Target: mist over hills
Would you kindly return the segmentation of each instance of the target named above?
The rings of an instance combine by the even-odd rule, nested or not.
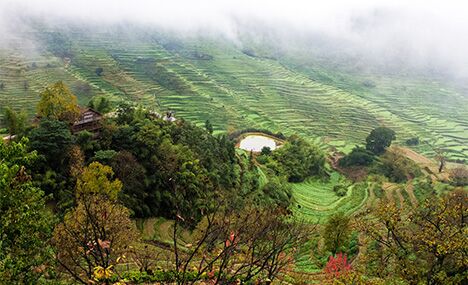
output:
[[[83,106],[94,96],[107,96],[115,102],[132,101],[162,112],[173,109],[179,117],[200,123],[210,119],[218,131],[249,127],[262,127],[290,134],[295,132],[321,138],[343,149],[361,142],[370,129],[381,124],[396,128],[401,143],[412,137],[419,137],[423,143],[414,148],[431,156],[438,147],[447,150],[451,160],[465,160],[468,154],[468,136],[467,132],[468,110],[467,83],[463,68],[464,57],[457,52],[459,47],[450,46],[451,53],[444,50],[454,38],[452,29],[445,36],[447,44],[434,44],[433,35],[443,32],[444,26],[432,30],[430,38],[423,35],[440,20],[434,13],[435,9],[414,13],[414,9],[380,6],[363,9],[344,4],[344,20],[336,21],[332,13],[322,15],[317,11],[294,18],[283,15],[298,12],[292,8],[281,14],[275,14],[272,7],[265,8],[265,16],[257,4],[245,10],[206,2],[192,11],[164,17],[164,11],[176,8],[170,5],[151,16],[134,7],[133,13],[103,13],[104,1],[92,13],[76,3],[67,8],[53,1],[42,6],[26,1],[3,6],[3,13],[10,12],[1,22],[0,80],[6,85],[0,92],[1,106],[10,105],[18,109],[25,108],[33,115],[38,92],[51,82],[62,80],[71,86]],[[464,35],[459,35],[459,46],[464,46]],[[112,8],[131,6],[124,1]],[[104,70],[102,75],[95,74],[98,67]],[[321,9],[334,11],[332,6]],[[456,20],[445,25],[452,27]],[[405,28],[410,24],[414,25],[412,29]]]

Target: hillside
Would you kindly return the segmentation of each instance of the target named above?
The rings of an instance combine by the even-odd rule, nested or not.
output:
[[[468,156],[468,100],[463,89],[455,85],[411,74],[401,74],[361,72],[354,73],[326,64],[312,53],[306,60],[298,53],[275,53],[268,49],[242,47],[227,40],[204,38],[176,38],[154,31],[136,28],[132,31],[115,29],[107,32],[90,32],[85,29],[62,30],[42,28],[29,36],[41,43],[30,48],[0,50],[0,106],[11,106],[17,109],[25,108],[32,116],[41,89],[53,82],[62,80],[72,87],[82,105],[95,96],[106,96],[117,102],[124,100],[134,102],[159,111],[174,110],[177,117],[201,124],[209,118],[217,132],[243,128],[262,128],[287,134],[297,133],[310,137],[321,137],[324,142],[346,152],[355,144],[362,142],[371,129],[379,125],[389,126],[397,132],[397,139],[400,144],[413,137],[419,137],[420,144],[411,148],[427,156],[434,156],[434,149],[445,149],[450,160],[466,160]],[[104,69],[99,75],[96,68]]]

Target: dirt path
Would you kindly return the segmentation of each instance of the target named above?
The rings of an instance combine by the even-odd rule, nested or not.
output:
[[[389,182],[384,182],[382,185],[382,189],[384,190],[385,194],[386,197],[388,201],[394,201],[393,193],[394,189],[394,184]]]
[[[373,205],[376,199],[376,198],[375,194],[374,189],[376,186],[376,184],[374,183],[372,183],[369,188],[368,190],[369,192],[369,196],[367,200],[366,205],[367,208],[371,208]]]
[[[399,187],[394,190],[397,195],[400,207],[402,207],[404,204],[405,200],[401,192],[402,191],[404,190]]]
[[[386,197],[388,201],[392,201],[396,203],[399,202],[400,206],[403,205],[405,200],[401,192],[402,191],[401,187],[397,184],[389,182],[384,182],[382,185],[382,189],[384,190]],[[395,198],[394,193],[396,193],[396,197]]]
[[[413,180],[411,179],[409,179],[406,185],[406,192],[408,193],[412,206],[415,207],[418,205],[418,201],[414,193],[414,189]]]

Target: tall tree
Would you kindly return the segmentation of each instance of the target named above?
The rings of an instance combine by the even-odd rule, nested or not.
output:
[[[26,113],[23,111],[19,112],[19,113],[15,111],[11,108],[9,107],[5,107],[4,112],[4,116],[3,121],[7,128],[10,135],[14,135],[21,134],[25,129],[27,117]]]
[[[56,120],[42,119],[39,126],[31,131],[29,137],[31,141],[31,147],[39,152],[39,153],[44,155],[51,166],[54,166],[54,169],[60,170],[66,157],[68,148],[72,145],[72,136],[67,124],[63,122]]]
[[[45,118],[64,121],[72,123],[77,119],[80,113],[76,97],[64,83],[60,81],[47,87],[40,95],[41,98],[37,106],[37,111],[39,116]]]
[[[468,213],[468,193],[462,190],[452,192],[441,197],[434,195],[427,199],[417,208],[408,211],[387,201],[381,203],[371,214],[366,216],[361,224],[361,229],[377,246],[368,249],[367,256],[371,264],[376,265],[375,273],[385,278],[393,279],[400,278],[410,284],[465,284],[467,280],[468,264],[466,256],[468,249],[467,223]]]
[[[344,213],[338,212],[330,217],[325,225],[322,235],[324,239],[325,247],[327,250],[331,252],[334,257],[337,252],[344,252],[350,240],[351,230],[350,225],[350,221],[349,217],[346,217]]]
[[[366,139],[366,149],[372,152],[377,155],[378,155],[382,154],[385,150],[386,148],[390,146],[392,141],[396,139],[395,132],[392,130],[388,128],[384,127],[379,127],[375,129],[371,131],[371,132]]]
[[[112,179],[113,173],[112,169],[97,162],[93,162],[85,168],[77,183],[76,190],[76,207],[66,214],[64,221],[55,228],[54,235],[54,244],[57,249],[57,260],[61,268],[75,279],[78,283],[87,284],[91,281],[95,280],[109,284],[109,278],[114,274],[117,261],[128,249],[129,245],[137,239],[136,227],[129,217],[130,213],[126,208],[118,203],[117,198],[122,186],[121,181]]]
[[[27,152],[27,139],[23,138],[20,142],[13,142],[7,145],[0,141],[0,245],[0,284],[36,284],[45,271],[52,261],[51,249],[48,245],[48,241],[51,235],[53,219],[51,213],[46,209],[44,193],[31,183],[31,178],[27,172],[27,167],[38,158],[36,152]]]

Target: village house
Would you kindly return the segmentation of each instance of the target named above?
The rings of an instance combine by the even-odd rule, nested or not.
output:
[[[75,133],[82,131],[96,132],[100,130],[102,126],[100,121],[102,120],[103,116],[98,112],[88,107],[86,108],[80,108],[80,114],[77,120],[73,123],[72,128],[72,132]]]

